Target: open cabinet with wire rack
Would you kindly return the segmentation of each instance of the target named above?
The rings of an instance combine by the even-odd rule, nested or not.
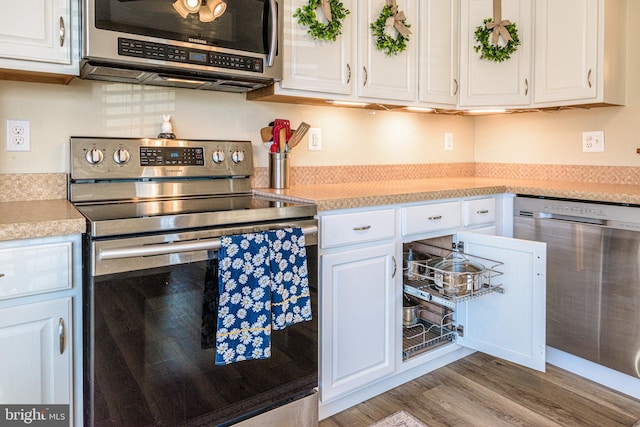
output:
[[[418,359],[443,346],[456,344],[500,357],[540,370],[544,370],[545,322],[545,279],[546,261],[545,246],[538,243],[497,236],[491,236],[470,232],[458,232],[452,235],[435,238],[403,242],[402,363]]]

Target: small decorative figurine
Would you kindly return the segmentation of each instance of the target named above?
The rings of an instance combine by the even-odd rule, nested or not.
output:
[[[177,138],[173,132],[172,125],[170,121],[171,117],[170,115],[164,115],[162,116],[164,121],[162,124],[161,128],[161,132],[162,133],[158,134],[158,138],[173,139]]]

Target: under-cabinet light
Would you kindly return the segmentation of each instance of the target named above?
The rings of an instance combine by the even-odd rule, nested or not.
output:
[[[406,109],[404,110],[415,112],[432,112],[435,110],[432,108],[422,107],[408,106],[404,108]]]
[[[334,105],[341,106],[364,107],[368,105],[368,103],[351,101],[330,100],[326,101]]]
[[[505,109],[479,109],[477,110],[466,110],[465,109],[464,114],[478,114],[476,115],[485,114],[500,114],[505,113],[508,111]]]

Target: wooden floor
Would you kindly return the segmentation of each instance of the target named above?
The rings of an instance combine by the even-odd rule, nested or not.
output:
[[[640,427],[640,401],[621,394],[548,364],[546,373],[541,373],[506,362],[481,353],[476,353],[355,406],[320,422],[320,427],[350,427],[367,426],[400,410],[405,410],[429,427],[448,426],[544,426],[597,427],[629,426]]]

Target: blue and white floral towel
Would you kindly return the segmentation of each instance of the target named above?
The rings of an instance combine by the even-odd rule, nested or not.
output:
[[[270,357],[271,313],[271,301],[270,297],[271,281],[269,263],[269,246],[264,233],[256,233],[221,238],[221,247],[218,253],[219,264],[218,268],[219,298],[216,339],[216,365],[223,365],[239,361],[253,359],[262,359]]]
[[[218,309],[216,340],[216,365],[222,365],[249,359],[262,359],[270,357],[270,343],[271,329],[280,330],[296,323],[311,320],[312,316],[304,235],[300,227],[267,232],[225,237],[221,238],[221,247],[218,254],[219,263],[218,278],[220,295]]]
[[[289,228],[267,232],[270,251],[272,325],[274,330],[283,329],[293,324],[310,320],[312,317],[304,234],[300,228]]]

